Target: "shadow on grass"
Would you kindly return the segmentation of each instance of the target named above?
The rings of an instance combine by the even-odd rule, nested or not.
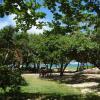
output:
[[[26,79],[22,78],[21,83],[20,85],[23,86],[27,86],[29,84],[24,80]]]
[[[100,97],[96,95],[93,95],[89,94],[85,96],[79,95],[71,95],[73,94],[69,95],[65,95],[65,96],[54,94],[47,94],[33,93],[16,93],[18,94],[11,93],[13,94],[9,93],[11,94],[7,93],[5,94],[0,94],[0,100],[100,100]]]
[[[70,74],[66,74],[62,76],[61,76],[54,74],[50,76],[44,77],[41,79],[47,79],[60,82],[60,83],[73,84],[77,84],[87,82],[96,82],[100,83],[100,78],[92,77],[88,77],[88,75],[85,75],[81,73],[72,73],[74,74],[68,73]]]
[[[42,79],[48,79],[53,81],[57,81],[61,83],[71,84],[75,84],[82,83],[86,81],[87,81],[87,76],[86,76],[82,74],[78,73],[79,74],[69,74],[61,76],[57,75],[53,75],[41,78]]]
[[[86,80],[87,78],[88,77],[79,73],[72,76],[69,77],[71,78],[64,80],[66,79],[63,79],[59,82],[63,83],[74,84],[82,83],[88,80]],[[67,76],[66,77],[67,79]]]
[[[88,87],[89,89],[94,90],[95,90],[96,94],[98,92],[100,92],[100,83],[96,86]]]

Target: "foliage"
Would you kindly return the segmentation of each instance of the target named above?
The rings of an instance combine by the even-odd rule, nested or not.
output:
[[[15,14],[16,16],[15,18],[17,27],[16,29],[10,28],[6,28],[1,31],[0,41],[1,41],[0,45],[2,49],[0,49],[0,59],[1,65],[6,64],[10,65],[11,64],[15,65],[16,61],[19,62],[18,66],[23,65],[29,66],[31,64],[29,63],[34,63],[34,67],[37,63],[38,69],[39,67],[39,63],[50,64],[51,64],[51,68],[53,63],[62,65],[61,66],[61,72],[63,72],[66,67],[71,60],[75,60],[82,63],[86,63],[89,62],[93,64],[97,67],[99,67],[100,56],[99,33],[99,21],[100,17],[99,8],[98,2],[99,4],[99,0],[69,0],[53,0],[51,3],[51,0],[44,0],[40,2],[37,0],[19,0],[21,1],[15,0],[14,1],[8,0],[4,0],[4,2],[0,7],[0,11],[1,17],[4,17],[4,15]],[[53,16],[52,22],[48,22],[49,27],[52,27],[52,29],[48,31],[46,31],[42,34],[37,35],[29,34],[25,32],[33,26],[42,27],[40,26],[44,23],[38,20],[45,18],[45,13],[40,10],[42,7],[46,8],[52,12]],[[14,31],[18,28],[25,31],[22,33],[17,33]],[[16,53],[17,55],[17,60],[16,57]]]
[[[85,58],[86,55],[88,56],[89,53],[90,53],[91,50],[95,49],[95,48],[97,48],[98,44],[96,42],[93,42],[90,37],[86,36],[84,34],[77,34],[72,36],[71,38],[72,38],[73,41],[73,44],[72,44],[72,52],[74,51],[74,52],[76,52],[76,54],[77,56],[73,56],[78,58],[79,57],[79,60],[81,60],[81,58],[80,57],[83,57],[86,60],[87,57]],[[83,62],[84,62],[84,59]],[[82,54],[82,56],[81,55]],[[87,54],[85,55],[85,54]],[[83,53],[83,54],[82,53]],[[79,55],[79,56],[78,56]],[[81,61],[80,62],[81,62]]]
[[[95,24],[96,20],[96,15],[92,12],[96,12],[100,17],[99,10],[99,2],[100,4],[99,0],[73,0],[69,1],[71,0],[55,0],[51,2],[51,0],[44,0],[44,4],[53,14],[53,19],[52,23],[49,23],[50,27],[51,25],[53,29],[53,31],[56,35],[56,33],[64,34],[69,33],[73,34],[75,31],[80,30],[88,31],[89,30],[90,32],[91,28],[90,27]]]
[[[37,24],[37,20],[45,17],[45,13],[42,13],[44,12],[37,10],[40,9],[41,5],[38,1],[37,3],[36,0],[12,0],[14,1],[10,0],[4,0],[4,3],[0,5],[0,17],[4,17],[6,15],[13,14],[17,16],[14,18],[16,22],[17,28],[18,28],[25,31],[31,28],[33,26],[31,25],[37,26],[41,28],[41,27],[43,24],[44,23],[40,21],[39,20]]]
[[[19,70],[20,69],[12,69],[6,66],[0,66],[0,86],[4,91],[5,92],[6,92],[8,87],[9,87],[9,91],[16,92],[20,91],[20,87],[22,79],[21,74]]]
[[[15,38],[17,30],[16,32],[16,28],[15,28],[11,26],[9,26],[5,27],[5,28],[0,30],[0,56],[1,62],[0,60],[0,65],[3,65],[12,64],[14,60],[13,58],[14,56],[14,52],[16,48]]]

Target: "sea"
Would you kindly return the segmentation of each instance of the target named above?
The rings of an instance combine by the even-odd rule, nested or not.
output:
[[[67,66],[67,69],[76,69],[78,66],[79,65],[80,67],[81,63],[75,61],[71,61]],[[59,64],[53,64],[52,67],[52,69],[59,68],[62,66]],[[42,64],[41,62],[40,67],[41,68],[42,67],[46,67],[50,68],[50,64]],[[84,66],[88,67],[86,66],[90,67],[88,66],[92,67],[95,65],[88,63],[84,63]],[[30,63],[28,67],[34,68],[34,64],[32,62],[31,65]],[[23,67],[25,67],[24,65]],[[37,67],[37,66],[36,65],[36,67]]]
[[[75,61],[71,61],[67,66],[68,67],[77,67],[79,65],[80,67],[81,63]],[[53,63],[52,68],[58,68],[62,65],[58,64],[54,64]],[[51,64],[45,64],[47,65],[43,64],[40,64],[40,67],[44,67],[48,66],[49,69],[50,65]],[[93,66],[93,64],[88,63],[84,63],[84,66]]]

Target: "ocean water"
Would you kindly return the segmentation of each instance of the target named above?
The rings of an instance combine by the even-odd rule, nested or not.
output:
[[[78,62],[70,62],[67,67],[77,67],[78,65]],[[62,65],[58,64],[54,64],[53,63],[52,68],[58,68]],[[40,64],[40,67],[46,67],[46,66],[50,67],[50,64],[44,65],[46,64]],[[84,63],[84,66],[94,66],[92,64],[88,63]],[[79,63],[80,66],[82,64],[80,63]]]
[[[78,62],[73,61],[69,63],[67,67],[67,68],[72,69],[76,69],[78,65],[78,63]],[[61,65],[59,64],[54,64],[53,63],[52,68],[60,68]],[[46,64],[46,65],[44,64],[40,64],[40,67],[47,67],[47,65],[49,69],[50,68],[50,64]],[[93,65],[89,63],[85,63],[84,66],[93,66]],[[34,68],[34,64],[33,65],[32,63],[28,66]],[[80,63],[79,63],[80,66],[82,64]]]
[[[78,62],[74,62],[76,63],[70,63],[69,62],[68,67],[77,67],[78,66]],[[88,63],[84,63],[84,66],[93,66],[93,64]],[[79,63],[79,67],[81,64],[82,63]]]

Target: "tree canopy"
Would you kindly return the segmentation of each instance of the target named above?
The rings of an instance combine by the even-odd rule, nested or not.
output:
[[[100,9],[99,0],[44,0],[40,2],[37,0],[4,0],[4,3],[0,5],[0,17],[4,17],[6,15],[15,14],[16,28],[8,27],[5,28],[0,31],[0,41],[2,41],[0,44],[0,53],[1,65],[5,64],[5,63],[8,65],[12,64],[15,66],[25,65],[28,66],[32,63],[33,63],[38,66],[39,63],[50,64],[52,68],[52,64],[60,64],[61,71],[61,75],[62,73],[68,64],[71,60],[75,60],[79,62],[85,63],[89,62],[93,64],[97,67],[100,68],[99,64],[100,60],[100,38],[99,31]],[[45,25],[45,21],[42,19],[46,17],[46,13],[43,11],[39,9],[44,8],[49,10],[53,15],[53,20],[52,18],[50,23],[49,20],[46,25],[48,25],[51,29],[52,30],[45,31],[41,34],[38,35],[34,34],[28,34],[27,31],[29,29],[33,26],[40,28],[44,25]],[[23,32],[19,32],[17,29],[23,30]]]

